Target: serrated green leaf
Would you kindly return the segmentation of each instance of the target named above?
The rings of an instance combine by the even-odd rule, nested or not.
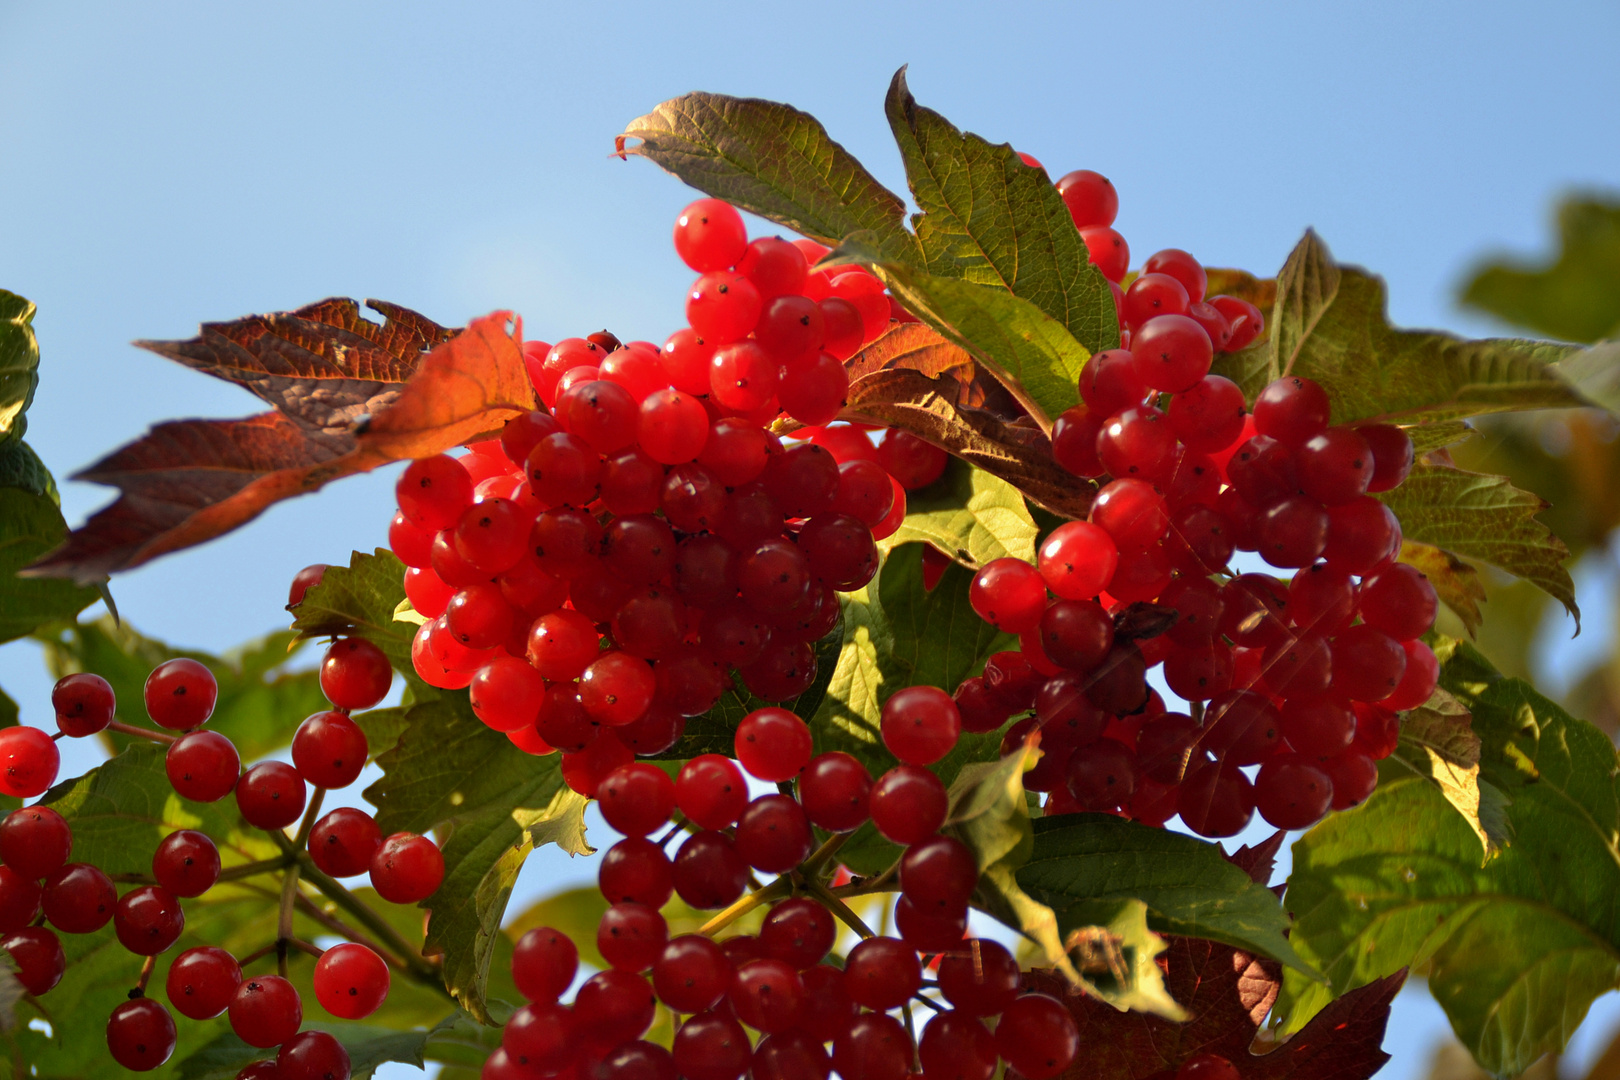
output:
[[[1260,338],[1248,347],[1237,352],[1215,353],[1210,373],[1224,377],[1236,383],[1243,392],[1246,401],[1252,403],[1263,388],[1275,378],[1276,366],[1274,362],[1272,346],[1269,338]]]
[[[395,621],[394,612],[405,597],[403,585],[404,564],[390,551],[380,547],[369,555],[358,551],[352,552],[349,567],[331,566],[325,572],[320,583],[308,590],[300,604],[290,609],[294,616],[293,628],[301,639],[358,633],[380,647],[396,670],[415,680],[409,652],[417,628],[410,623]]]
[[[21,439],[26,430],[25,413],[32,401],[38,381],[38,346],[31,324],[37,308],[29,300],[0,288],[0,448]]]
[[[813,717],[823,704],[843,645],[843,630],[840,624],[816,644],[817,674],[810,687],[797,697],[785,702],[765,702],[749,693],[739,677],[707,713],[688,718],[681,738],[667,750],[651,756],[650,760],[683,761],[707,753],[734,756],[735,731],[743,718],[757,709],[769,706],[784,708],[803,718]]]
[[[1455,420],[1418,424],[1403,428],[1413,445],[1414,455],[1418,457],[1430,452],[1462,443],[1472,437],[1475,429],[1465,421]]]
[[[1383,280],[1354,267],[1336,265],[1315,232],[1307,232],[1280,274],[1271,327],[1273,376],[1289,374],[1312,378],[1328,390],[1336,423],[1376,420],[1405,424],[1458,419],[1488,413],[1589,404],[1558,371],[1556,363],[1578,351],[1575,347],[1512,339],[1463,340],[1440,332],[1398,330],[1388,323]]]
[[[1530,581],[1562,603],[1579,625],[1580,616],[1572,580],[1563,564],[1570,554],[1564,543],[1534,517],[1549,505],[1539,496],[1515,487],[1507,477],[1473,473],[1447,466],[1418,463],[1401,486],[1376,496],[1396,514],[1406,538],[1488,563]]]
[[[1578,196],[1565,199],[1558,208],[1558,250],[1552,260],[1537,264],[1503,259],[1481,266],[1466,284],[1461,295],[1462,304],[1547,336],[1568,341],[1591,342],[1620,334],[1620,204],[1613,200]]]
[[[1297,918],[1292,943],[1330,978],[1325,988],[1289,976],[1279,1007],[1293,1031],[1332,996],[1407,965],[1428,964],[1429,985],[1459,1037],[1489,1072],[1515,1075],[1541,1055],[1561,1049],[1595,997],[1620,983],[1620,915],[1612,901],[1620,882],[1620,793],[1615,790],[1620,767],[1613,744],[1603,732],[1565,713],[1521,680],[1503,678],[1469,645],[1445,641],[1441,682],[1471,713],[1481,744],[1480,777],[1512,801],[1502,810],[1513,841],[1481,867],[1481,840],[1436,785],[1417,775],[1386,772],[1373,796],[1359,808],[1330,816],[1296,842],[1286,902]]]
[[[77,586],[68,581],[17,577],[16,572],[59,544],[68,531],[60,510],[50,497],[14,487],[0,488],[0,643],[19,638],[52,621],[71,619],[98,598],[95,588]]]
[[[1439,687],[1427,703],[1402,715],[1399,745],[1382,768],[1387,772],[1401,767],[1433,783],[1474,832],[1480,841],[1482,863],[1498,852],[1510,838],[1505,829],[1505,796],[1494,786],[1480,779],[1480,739],[1472,732],[1470,712],[1448,691]]]
[[[60,495],[53,476],[35,452],[26,441],[19,439],[8,443],[0,443],[0,487],[16,487],[37,495],[44,496],[60,507]]]
[[[1011,557],[1034,563],[1037,529],[1022,494],[1009,483],[952,456],[941,479],[908,499],[905,520],[896,532],[878,545],[886,552],[908,542],[925,541],[973,569],[997,558]]]
[[[893,258],[916,258],[915,242],[904,226],[904,202],[877,182],[811,115],[781,103],[696,92],[663,103],[650,113],[632,121],[618,140],[619,153],[644,156],[695,188],[833,247],[852,232],[871,231],[880,247]],[[628,146],[625,139],[640,139],[639,145]]]
[[[208,728],[230,738],[245,761],[251,761],[287,745],[304,717],[330,708],[320,689],[316,670],[288,671],[299,655],[292,632],[284,630],[247,643],[221,656],[175,648],[104,616],[94,622],[69,626],[41,636],[47,666],[54,678],[86,670],[100,675],[112,685],[118,705],[118,717],[122,722],[155,729],[146,708],[142,691],[146,679],[155,666],[176,657],[188,657],[206,665],[215,677],[220,691]],[[113,754],[137,740],[118,732],[104,732],[100,738]]]
[[[384,1063],[399,1062],[421,1068],[427,1061],[465,1061],[469,1049],[486,1057],[499,1045],[499,1031],[479,1026],[459,1010],[431,1028],[399,1031],[379,1024],[336,1021],[307,1023],[303,1030],[320,1030],[334,1036],[349,1053],[352,1080],[366,1080]],[[253,1062],[275,1056],[273,1052],[246,1045],[231,1032],[224,1033],[179,1063],[178,1080],[232,1080],[242,1068]]]
[[[929,274],[1004,288],[1055,318],[1092,353],[1119,346],[1118,320],[1109,284],[1093,264],[1066,207],[1044,169],[1027,166],[1008,144],[993,145],[979,136],[962,132],[938,113],[917,104],[907,87],[904,67],[894,77],[884,106],[905,165],[910,188],[922,213],[914,218],[918,246]]]
[[[1055,909],[1062,934],[1081,926],[1096,925],[1099,905],[1106,907],[1130,898],[1146,903],[1150,927],[1159,932],[1219,941],[1248,952],[1257,952],[1308,972],[1309,968],[1288,943],[1289,921],[1275,894],[1222,856],[1220,846],[1159,828],[1153,828],[1110,815],[1068,814],[1034,821],[1034,850],[1016,877],[1029,894]]]

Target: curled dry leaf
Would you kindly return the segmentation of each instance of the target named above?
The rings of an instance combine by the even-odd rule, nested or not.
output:
[[[119,488],[120,497],[24,572],[25,576],[68,578],[86,584],[228,532],[282,500],[316,490],[328,482],[403,458],[428,456],[470,441],[534,405],[522,362],[520,326],[509,330],[510,313],[498,312],[475,321],[463,332],[448,330],[407,309],[368,301],[386,320],[379,325],[363,318],[352,300],[334,299],[285,313],[204,326],[198,337],[184,342],[142,343],[155,352],[245,387],[277,409],[241,420],[187,420],[164,423],[73,477]]]

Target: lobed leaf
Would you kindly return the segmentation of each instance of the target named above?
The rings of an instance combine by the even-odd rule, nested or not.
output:
[[[1330,978],[1328,986],[1302,985],[1290,976],[1283,1005],[1289,1029],[1296,1028],[1330,997],[1409,964],[1427,964],[1430,987],[1460,1038],[1487,1070],[1498,1075],[1519,1072],[1544,1053],[1560,1050],[1594,998],[1620,981],[1620,918],[1611,902],[1620,881],[1615,839],[1620,822],[1619,761],[1607,735],[1568,714],[1520,680],[1503,678],[1469,645],[1443,641],[1442,685],[1472,714],[1472,731],[1480,739],[1479,779],[1506,796],[1495,804],[1513,841],[1481,867],[1481,837],[1436,784],[1415,774],[1386,773],[1374,795],[1359,808],[1331,816],[1297,841],[1286,901],[1297,917],[1292,944]],[[1459,746],[1455,730],[1448,741],[1429,736],[1428,745]],[[1481,827],[1490,834],[1482,797]]]
[[[898,531],[878,545],[886,552],[910,542],[924,541],[972,569],[995,559],[1010,557],[1034,563],[1037,528],[1021,493],[1006,481],[953,456],[941,479],[927,488],[908,495],[905,518]]]
[[[31,580],[15,576],[20,570],[57,545],[67,533],[65,521],[53,498],[16,487],[0,487],[0,581],[6,584],[0,591],[0,643],[28,635],[39,627],[58,620],[71,619],[98,598],[96,589],[61,580]]]
[[[909,187],[922,213],[912,219],[923,264],[930,275],[1000,287],[1030,302],[1056,320],[1092,352],[1118,347],[1118,319],[1108,282],[1094,265],[1063,201],[1043,169],[1026,165],[1008,144],[993,145],[977,135],[961,132],[941,115],[918,104],[908,90],[903,67],[894,76],[884,106],[905,165]]]
[[[1567,341],[1590,342],[1620,334],[1620,204],[1611,198],[1576,195],[1562,201],[1557,211],[1558,249],[1551,260],[1534,263],[1518,259],[1499,258],[1478,268],[1462,290],[1462,304],[1547,336]]]
[[[25,414],[32,401],[38,382],[38,345],[31,323],[37,309],[31,301],[0,288],[0,450],[21,439],[26,430]]]
[[[1570,552],[1563,542],[1534,517],[1549,505],[1539,496],[1515,487],[1507,477],[1467,472],[1453,467],[1419,462],[1401,486],[1377,495],[1399,518],[1405,538],[1490,564],[1530,581],[1562,603],[1578,624],[1580,616],[1571,577],[1563,564]]]
[[[404,564],[388,549],[378,548],[370,554],[352,551],[348,567],[329,566],[319,583],[307,590],[301,602],[289,609],[294,615],[293,629],[299,640],[354,634],[364,637],[384,651],[397,671],[414,672],[409,653],[416,629],[413,624],[396,620],[393,613],[405,597],[403,584]]]
[[[650,113],[631,121],[615,143],[621,157],[632,154],[645,157],[703,193],[726,201],[832,247],[855,231],[870,231],[886,254],[903,259],[915,258],[915,242],[904,226],[904,206],[901,199],[883,187],[811,115],[781,103],[706,93],[693,93],[661,103]]]

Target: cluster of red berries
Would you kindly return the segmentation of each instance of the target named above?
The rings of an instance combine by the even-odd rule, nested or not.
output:
[[[509,421],[499,438],[476,444],[460,459],[445,455],[414,461],[399,479],[389,546],[407,566],[404,590],[424,622],[411,649],[415,671],[432,686],[469,689],[478,718],[531,754],[561,750],[566,782],[587,795],[615,766],[674,745],[688,718],[710,710],[735,677],[761,700],[785,701],[808,689],[817,674],[812,644],[836,626],[840,593],[863,587],[877,570],[877,541],[894,533],[905,516],[906,492],[939,478],[946,454],[907,433],[891,432],[881,445],[842,463],[825,445],[839,428],[785,447],[767,425],[784,414],[806,425],[824,425],[838,415],[848,387],[843,361],[889,326],[892,307],[880,281],[863,270],[810,273],[809,264],[826,250],[807,241],[748,240],[740,215],[726,203],[703,199],[685,210],[674,231],[677,251],[702,276],[688,293],[688,326],[659,347],[600,334],[523,347],[532,383],[546,408]]]
[[[813,753],[811,731],[797,715],[780,708],[762,708],[743,718],[735,737],[736,761],[713,753],[686,761],[675,778],[649,762],[622,764],[602,780],[597,794],[605,821],[625,836],[602,857],[598,884],[611,905],[597,929],[597,947],[610,967],[580,982],[569,1005],[558,1000],[577,980],[578,948],[564,933],[548,927],[529,931],[516,946],[512,974],[529,1003],[515,1014],[483,1072],[485,1080],[531,1080],[548,1075],[608,1080],[738,1080],[825,1080],[832,1069],[846,1080],[905,1080],[919,1060],[925,1075],[956,1080],[990,1080],[1002,1059],[1030,1080],[1045,1080],[1064,1070],[1078,1053],[1078,1030],[1063,1004],[1048,996],[1021,992],[1020,967],[1001,944],[966,937],[967,902],[979,876],[975,856],[961,841],[939,832],[946,815],[946,788],[927,767],[954,745],[961,726],[949,694],[917,686],[893,695],[883,711],[883,741],[902,763],[874,781],[862,763],[843,752]],[[897,936],[870,935],[838,900],[831,866],[813,853],[813,826],[843,836],[868,821],[907,850],[898,864]],[[752,886],[777,896],[757,934],[736,933],[717,942],[703,932],[671,937],[660,909],[674,894],[696,909],[726,908]],[[669,1050],[643,1040],[658,1002],[683,1016]],[[934,1010],[917,1041],[895,1013],[915,1000]],[[864,937],[841,959],[830,959],[842,917]],[[750,797],[745,774],[793,792]],[[655,840],[648,837],[677,814],[683,825]],[[925,957],[935,957],[936,981],[924,984]],[[774,887],[753,879],[755,874],[783,875]],[[664,849],[674,836],[683,837],[672,858]],[[993,1033],[984,1019],[1000,1016]],[[922,997],[925,986],[944,999]]]
[[[67,965],[57,933],[92,934],[111,922],[123,948],[148,960],[130,1000],[116,1007],[107,1024],[107,1042],[114,1059],[128,1069],[146,1071],[165,1063],[176,1045],[176,1027],[168,1007],[144,993],[152,959],[173,947],[186,927],[182,900],[202,896],[221,880],[222,862],[215,842],[204,832],[182,829],[165,836],[153,855],[151,877],[119,897],[114,879],[93,864],[71,861],[73,838],[69,823],[51,806],[40,803],[11,812],[0,824],[0,944],[10,955],[23,988],[37,997],[56,987]],[[292,764],[268,760],[244,770],[229,738],[204,728],[219,698],[216,679],[205,665],[185,657],[166,661],[152,671],[143,687],[146,712],[158,726],[181,734],[148,733],[168,745],[164,767],[175,792],[189,800],[214,803],[234,793],[238,811],[249,826],[281,831],[304,816],[310,785],[318,793],[355,782],[368,759],[367,739],[348,713],[377,705],[389,691],[393,672],[381,651],[362,638],[334,641],[320,666],[320,686],[334,708],[303,721],[292,742]],[[299,992],[281,975],[245,975],[237,959],[224,949],[205,945],[181,951],[168,968],[164,989],[172,1007],[190,1019],[210,1019],[228,1011],[231,1027],[250,1046],[280,1049],[270,1069],[247,1075],[285,1080],[341,1080],[348,1076],[348,1054],[330,1034],[301,1030],[303,1013]],[[308,854],[316,869],[335,878],[368,873],[377,893],[394,903],[414,903],[434,893],[444,875],[443,858],[432,839],[407,832],[384,838],[370,814],[339,807],[308,827]],[[383,1004],[390,983],[386,961],[364,944],[347,942],[321,952],[312,973],[316,997],[327,1012],[343,1019],[361,1019]],[[91,736],[115,724],[116,698],[110,683],[93,673],[78,673],[59,680],[52,694],[60,736]],[[37,740],[7,746],[27,797],[41,794],[55,776],[55,743],[47,735],[31,760],[17,761]],[[294,586],[294,603],[320,569],[311,567]]]

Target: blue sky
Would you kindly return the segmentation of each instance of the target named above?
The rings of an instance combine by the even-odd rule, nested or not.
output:
[[[1138,257],[1174,244],[1213,264],[1273,272],[1306,226],[1315,226],[1338,256],[1386,275],[1397,322],[1484,332],[1451,304],[1455,283],[1481,253],[1541,246],[1553,197],[1571,188],[1620,186],[1620,71],[1612,62],[1620,8],[1602,3],[1114,4],[562,4],[526,3],[30,4],[0,0],[0,214],[0,285],[35,299],[44,366],[28,437],[62,478],[167,417],[248,415],[258,404],[245,393],[129,347],[130,339],[190,337],[199,322],[291,307],[333,294],[390,299],[452,324],[500,307],[521,311],[529,335],[550,340],[601,328],[658,341],[678,325],[685,272],[668,244],[668,227],[690,193],[650,164],[611,158],[613,134],[659,101],[696,88],[789,101],[812,112],[886,184],[904,190],[880,106],[890,75],[904,63],[917,98],[965,127],[1038,156],[1054,175],[1081,166],[1109,174],[1121,192],[1120,226]],[[147,634],[218,650],[281,624],[286,583],[299,566],[381,543],[391,507],[391,470],[279,507],[234,535],[114,581],[123,614]],[[0,681],[38,724],[49,684],[30,645],[0,648]],[[1433,1018],[1414,1005],[1404,1060],[1385,1075],[1412,1076]],[[75,524],[108,498],[103,488],[64,483],[64,511]]]

